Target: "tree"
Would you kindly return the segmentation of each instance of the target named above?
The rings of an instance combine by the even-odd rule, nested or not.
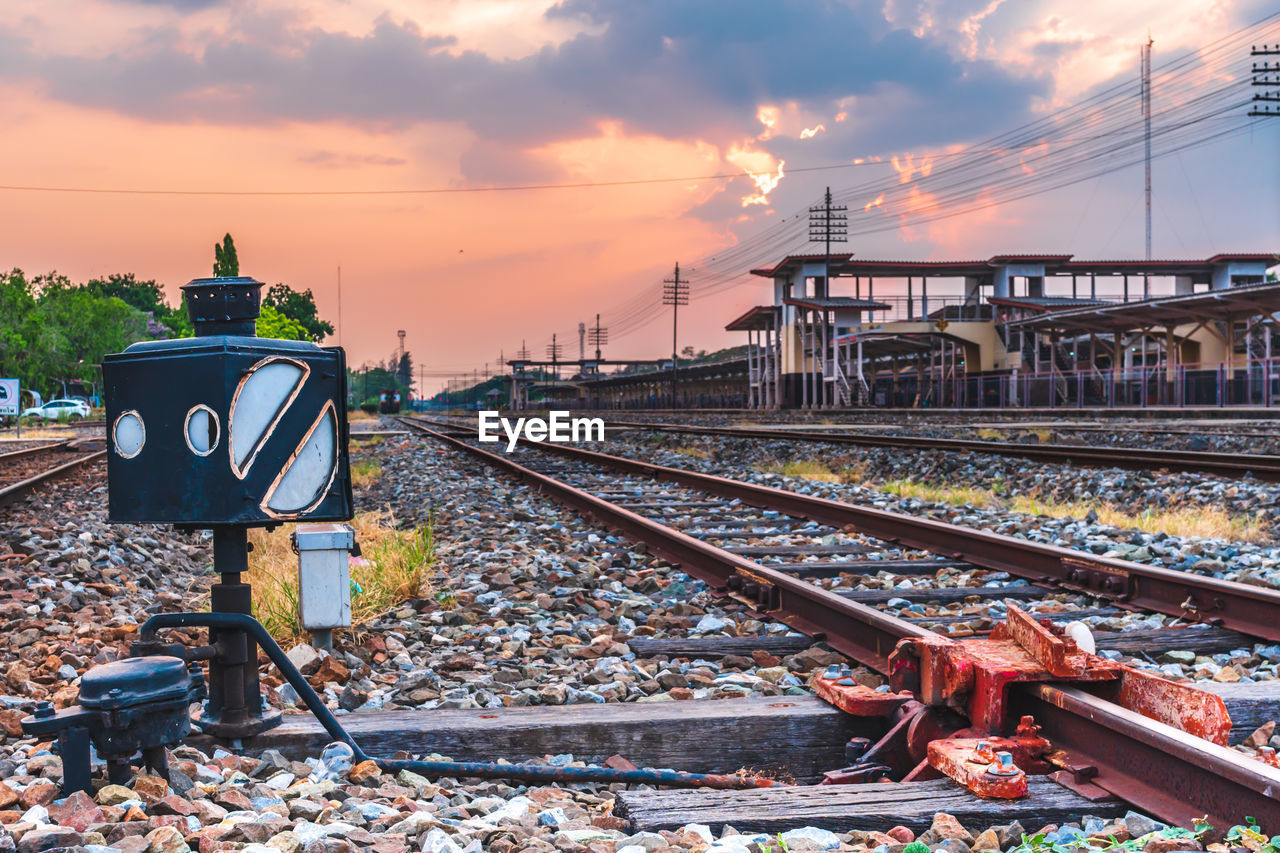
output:
[[[411,354],[407,351],[400,357],[396,372],[396,377],[399,383],[407,389],[412,387],[413,374],[413,370]]]
[[[138,310],[149,313],[158,318],[168,313],[170,310],[161,287],[155,280],[138,281],[133,273],[113,273],[105,279],[91,279],[83,286],[95,295],[102,297],[116,297]]]
[[[215,243],[215,261],[213,267],[213,277],[232,277],[240,275],[238,259],[232,236],[226,233],[221,244]]]
[[[308,340],[308,332],[303,326],[270,306],[263,304],[256,325],[257,337],[290,340]]]
[[[91,289],[73,284],[63,276],[51,274],[34,279],[38,292],[37,304],[47,326],[49,334],[49,346],[46,355],[50,379],[93,379],[104,354],[122,351],[131,344],[152,337],[148,331],[148,315],[126,303],[121,298],[97,296]]]
[[[48,337],[43,314],[38,311],[34,294],[21,269],[15,269],[0,275],[0,376],[19,378],[24,387],[42,388],[51,376],[44,356],[48,348]]]
[[[306,329],[308,339],[319,344],[326,335],[334,334],[334,326],[318,317],[318,311],[313,294],[309,288],[301,292],[295,290],[283,283],[278,283],[271,286],[263,302],[263,306],[269,306]]]
[[[90,279],[84,286],[98,297],[116,297],[133,307],[149,315],[151,319],[148,327],[152,337],[163,338],[189,336],[190,323],[184,306],[180,303],[177,309],[171,308],[166,301],[162,287],[154,280],[138,281],[133,273],[114,273],[103,279]]]

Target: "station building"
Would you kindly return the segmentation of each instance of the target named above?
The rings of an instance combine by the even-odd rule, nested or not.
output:
[[[904,261],[859,259],[851,255],[789,255],[770,267],[750,271],[773,282],[773,303],[753,307],[725,327],[746,333],[744,404],[751,408],[903,408],[1272,405],[1280,399],[1280,351],[1275,315],[1280,309],[1280,282],[1268,279],[1267,270],[1280,262],[1275,253],[1235,253],[1198,260],[1076,260],[1072,255],[998,255],[982,261]]]

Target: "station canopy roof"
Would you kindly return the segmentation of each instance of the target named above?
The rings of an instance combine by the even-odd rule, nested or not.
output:
[[[912,355],[931,352],[937,341],[945,340],[963,344],[965,340],[956,336],[939,331],[899,332],[877,329],[870,329],[853,332],[836,338],[835,343],[841,345],[848,343],[863,343],[865,354],[873,356],[891,355],[896,356]]]
[[[783,299],[786,305],[816,310],[889,310],[891,306],[880,302],[851,297],[798,297]]]
[[[1066,297],[991,297],[987,300],[992,304],[1042,312],[1062,310],[1073,308],[1095,306],[1109,304],[1106,300]]]
[[[1280,282],[1267,282],[1170,297],[1165,297],[1048,312],[1012,321],[1008,324],[1010,328],[1110,331],[1119,331],[1156,326],[1167,328],[1210,320],[1233,320],[1280,311]]]
[[[772,305],[754,306],[743,314],[726,325],[725,330],[730,331],[758,331],[773,328],[777,321],[780,307]]]
[[[1273,252],[1246,252],[1242,253],[1220,253],[1206,259],[1130,260],[1078,260],[1069,254],[998,254],[984,260],[924,261],[859,259],[849,253],[829,255],[831,276],[936,277],[987,277],[997,268],[1019,264],[1043,265],[1046,275],[1121,275],[1190,276],[1197,281],[1208,281],[1214,267],[1231,261],[1260,262],[1272,265],[1280,261],[1280,257]],[[805,264],[821,263],[827,256],[821,254],[792,254],[770,267],[752,269],[750,274],[771,278],[793,272]]]

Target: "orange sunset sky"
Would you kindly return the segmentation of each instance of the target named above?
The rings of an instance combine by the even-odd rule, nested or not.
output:
[[[427,371],[426,391],[526,343],[539,356],[554,333],[576,358],[577,324],[599,313],[613,331],[606,355],[655,359],[670,351],[670,314],[656,306],[661,281],[676,260],[688,271],[695,300],[681,319],[682,343],[710,349],[743,342],[721,328],[745,308],[768,298],[767,282],[740,274],[806,242],[798,214],[827,187],[850,191],[851,251],[865,258],[983,258],[999,252],[1064,251],[1083,257],[1142,257],[1141,166],[1085,179],[1003,205],[996,173],[966,186],[963,202],[942,195],[940,166],[957,152],[1120,84],[1130,85],[1136,120],[1139,44],[1154,38],[1155,108],[1194,108],[1197,93],[1236,83],[1248,89],[1248,49],[1228,57],[1191,54],[1247,28],[1280,44],[1280,19],[1265,2],[1164,0],[880,0],[876,2],[797,0],[351,0],[331,3],[234,0],[8,0],[0,8],[0,264],[35,274],[55,269],[77,280],[125,270],[164,282],[172,298],[187,279],[209,274],[214,240],[231,231],[246,275],[314,290],[324,317],[338,320],[337,267],[343,268],[342,341],[353,364],[387,357],[405,328],[408,348]],[[1158,258],[1280,248],[1280,119],[1245,120],[1240,110],[1210,120],[1239,131],[1156,162],[1153,250]],[[1044,175],[1064,146],[1028,137],[1000,161],[1011,174]],[[684,180],[573,189],[383,194],[376,191],[656,180]],[[228,192],[358,191],[351,195],[135,194],[48,191],[68,188]],[[935,215],[962,203],[979,209],[941,220]],[[1161,65],[1186,55],[1179,77]]]

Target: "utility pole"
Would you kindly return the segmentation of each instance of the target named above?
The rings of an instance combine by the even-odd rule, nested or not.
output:
[[[547,346],[547,356],[551,359],[553,368],[553,381],[559,381],[558,362],[562,353],[562,345],[557,344],[557,336],[553,333],[552,343]]]
[[[1280,103],[1280,60],[1273,62],[1262,60],[1253,64],[1251,71],[1252,75],[1251,85],[1273,89],[1253,95],[1253,105],[1248,113],[1249,117],[1280,117],[1280,106],[1270,106],[1269,103]],[[1251,57],[1280,57],[1280,44],[1272,45],[1254,46],[1251,50]]]
[[[601,328],[600,321],[600,316],[597,312],[595,326],[588,333],[590,343],[595,347],[595,357],[598,364],[602,357],[601,350],[601,346],[607,343],[608,328]]]
[[[579,348],[579,359],[580,363],[585,361],[585,350],[586,328],[585,323],[579,322],[578,326]]]
[[[678,328],[678,308],[682,305],[687,305],[689,293],[688,286],[688,280],[681,279],[678,261],[676,262],[672,279],[664,279],[663,304],[673,306],[673,345],[671,383],[671,407],[676,408],[676,397],[678,360],[677,332]]]
[[[827,186],[822,204],[809,207],[809,220],[810,242],[824,242],[824,276],[823,285],[826,297],[831,295],[829,268],[832,242],[847,242],[847,206],[833,204],[830,188]]]
[[[1153,41],[1149,33],[1148,42],[1141,47],[1141,105],[1144,121],[1144,165],[1145,187],[1145,257],[1147,261],[1152,260],[1152,207],[1151,154],[1151,49]],[[1144,273],[1144,298],[1150,298],[1150,273]]]

